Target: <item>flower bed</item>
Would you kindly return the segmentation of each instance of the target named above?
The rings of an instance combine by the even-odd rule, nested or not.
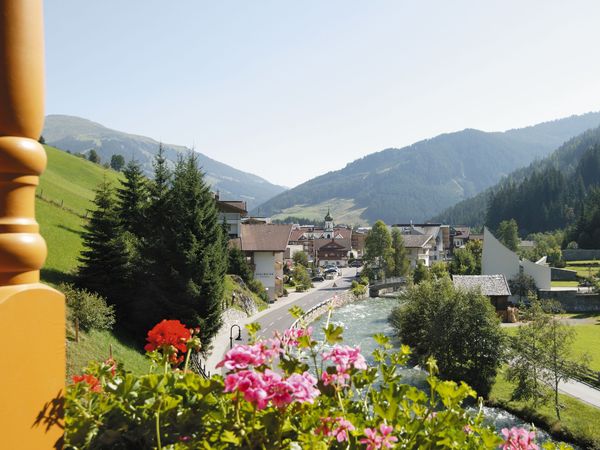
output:
[[[177,449],[200,448],[297,449],[358,448],[371,450],[385,448],[444,448],[473,449],[480,448],[535,449],[534,431],[520,429],[504,430],[503,438],[482,423],[482,414],[469,414],[462,407],[464,400],[476,397],[476,393],[467,385],[437,379],[435,361],[429,360],[429,395],[402,382],[397,368],[407,362],[410,351],[405,345],[395,353],[386,336],[375,336],[378,346],[373,354],[376,365],[369,367],[359,348],[342,345],[342,328],[329,324],[325,328],[325,341],[334,347],[324,352],[324,343],[313,340],[311,327],[293,329],[264,340],[255,340],[257,326],[250,326],[251,344],[233,347],[218,365],[227,371],[225,376],[215,375],[206,380],[187,370],[190,352],[199,347],[196,330],[187,330],[177,321],[163,321],[148,333],[148,355],[154,362],[154,372],[141,376],[133,375],[111,361],[92,365],[68,387],[66,399],[66,443],[68,448],[161,448]],[[553,444],[545,444],[545,448],[553,448]]]

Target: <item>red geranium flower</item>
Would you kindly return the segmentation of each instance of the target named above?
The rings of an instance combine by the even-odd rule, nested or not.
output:
[[[78,383],[83,382],[87,384],[92,392],[102,392],[102,387],[99,380],[94,376],[90,374],[82,374],[84,375],[73,376],[72,379],[74,383]]]
[[[146,340],[148,341],[144,349],[149,352],[159,350],[164,354],[169,355],[169,358],[172,363],[178,363],[183,360],[183,356],[178,357],[178,352],[185,353],[187,350],[187,343],[191,336],[191,332],[178,320],[163,320],[152,328],[148,333]]]

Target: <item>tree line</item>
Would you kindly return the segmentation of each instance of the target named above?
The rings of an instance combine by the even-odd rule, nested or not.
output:
[[[206,183],[193,152],[179,159],[174,168],[169,168],[161,145],[154,162],[154,178],[150,180],[144,176],[138,163],[131,160],[123,171],[123,179],[118,187],[111,186],[106,180],[97,188],[94,203],[95,207],[83,234],[83,247],[76,283],[81,287],[99,293],[115,306],[118,327],[129,332],[136,338],[141,338],[147,330],[162,319],[178,319],[190,327],[200,327],[200,337],[205,342],[215,335],[221,324],[223,282],[227,267],[227,235],[219,222],[214,197]]]

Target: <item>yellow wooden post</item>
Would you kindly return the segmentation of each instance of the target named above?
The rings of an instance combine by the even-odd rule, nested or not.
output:
[[[44,118],[44,61],[42,0],[0,0],[0,448],[13,449],[44,449],[61,447],[63,434],[62,405],[65,383],[65,311],[63,295],[39,282],[39,273],[47,254],[45,242],[40,235],[34,212],[35,192],[39,178],[46,165],[45,151],[37,141],[42,131]]]

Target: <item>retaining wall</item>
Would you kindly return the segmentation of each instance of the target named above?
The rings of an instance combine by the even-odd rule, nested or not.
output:
[[[305,312],[303,316],[302,316],[293,323],[290,328],[293,329],[301,325],[305,326],[316,320],[322,315],[327,312],[330,308],[335,309],[357,300],[361,300],[367,298],[367,295],[358,298],[349,290],[334,296],[316,305],[309,310]]]
[[[576,290],[553,291],[545,290],[541,290],[539,293],[539,299],[553,299],[558,301],[566,312],[574,313],[577,312],[585,312],[600,311],[600,295],[588,293],[581,293]]]
[[[562,252],[563,259],[566,261],[571,261],[594,260],[600,260],[600,249],[563,249]]]

